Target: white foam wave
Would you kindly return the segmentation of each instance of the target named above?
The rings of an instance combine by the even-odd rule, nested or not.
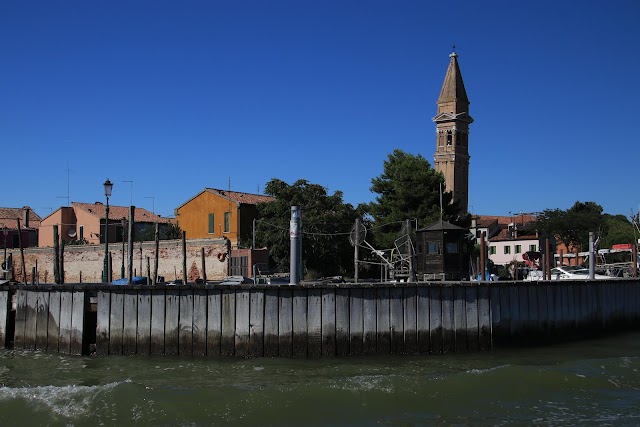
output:
[[[79,386],[75,385],[61,386],[52,386],[20,387],[16,388],[8,387],[0,387],[0,400],[22,399],[36,405],[40,405],[48,408],[54,413],[60,416],[68,418],[73,418],[88,414],[90,412],[92,403],[97,396],[102,393],[111,390],[120,384],[130,382],[130,379],[123,382],[116,382],[103,385],[93,386]]]
[[[501,365],[493,367],[484,369],[478,369],[476,368],[468,370],[464,373],[475,374],[482,374],[494,371],[505,368],[507,368],[511,365]]]

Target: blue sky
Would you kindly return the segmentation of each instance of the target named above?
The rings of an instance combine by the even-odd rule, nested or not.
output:
[[[21,1],[7,0],[0,5],[0,137],[5,176],[1,207],[30,206],[43,217],[70,201],[87,202],[104,201],[102,184],[107,177],[115,184],[110,204],[140,206],[165,216],[207,186],[256,193],[274,176],[291,183],[300,178],[343,192],[346,203],[371,202],[370,181],[382,172],[383,162],[396,147],[434,162],[435,128],[432,120],[454,41],[471,106],[469,209],[476,214],[493,215],[569,208],[576,200],[599,202],[607,213],[628,215],[640,206],[638,184],[639,137],[637,127],[640,63],[638,52],[640,3],[636,1],[529,2],[333,1]]]

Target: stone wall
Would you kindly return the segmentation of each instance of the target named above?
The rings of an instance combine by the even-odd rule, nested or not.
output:
[[[218,254],[228,254],[227,239],[195,239],[186,241],[187,272],[188,280],[193,281],[203,277],[202,270],[201,250],[204,248],[206,274],[207,280],[221,280],[228,275],[228,255],[221,262],[218,258]],[[104,245],[79,245],[77,246],[65,246],[63,255],[64,265],[64,283],[100,283],[104,259]],[[29,248],[24,250],[27,283],[31,282],[32,267],[37,267],[38,283],[54,283],[54,248]],[[158,275],[164,277],[166,281],[183,278],[182,244],[181,240],[160,241]],[[153,276],[155,257],[155,242],[135,242],[133,246],[133,267],[135,275],[147,276],[147,258],[149,258],[149,267]],[[121,242],[108,245],[112,260],[113,279],[120,279],[123,258]],[[12,253],[16,280],[22,282],[22,263],[19,249],[7,250],[7,256]],[[128,270],[126,255],[127,247],[125,243],[125,276]]]

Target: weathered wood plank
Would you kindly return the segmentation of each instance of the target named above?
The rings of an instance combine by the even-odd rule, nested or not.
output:
[[[375,289],[371,288],[367,288],[363,290],[363,312],[364,354],[376,354],[377,350],[377,328],[376,324],[377,320],[377,305]]]
[[[14,348],[19,349],[25,348],[25,335],[27,304],[27,291],[19,288],[16,292],[16,309],[14,333]]]
[[[501,303],[501,290],[503,287],[497,284],[492,284],[489,288],[490,307],[491,325],[491,341],[490,345],[492,349],[497,345],[498,347],[505,338],[504,338],[507,334],[504,329],[504,325],[502,320]]]
[[[322,289],[322,356],[336,356],[336,312],[335,299],[336,301],[335,289]]]
[[[171,289],[165,291],[165,318],[164,333],[165,337],[164,348],[165,355],[179,355],[179,330],[180,298],[178,289]]]
[[[193,290],[189,289],[180,289],[179,294],[179,355],[193,355],[193,317],[194,313]]]
[[[76,355],[88,354],[89,344],[85,338],[85,332],[86,316],[88,312],[88,300],[83,290],[77,290],[72,293],[72,310],[71,323],[70,346],[70,353]]]
[[[112,291],[111,296],[110,321],[109,352],[110,355],[121,355],[123,350],[124,312],[124,292],[120,290],[118,291]],[[60,345],[62,348],[62,333],[63,327],[61,321],[61,341]],[[62,307],[64,307],[64,299],[65,295],[63,292],[62,297]],[[64,315],[64,308],[62,311]]]
[[[52,352],[59,352],[60,321],[61,299],[61,295],[60,291],[51,291],[49,298],[49,312],[50,312],[47,326],[48,330],[47,337],[47,351]],[[105,352],[101,354],[108,355],[108,330],[109,314],[108,310],[106,314],[107,328],[106,343],[103,345]],[[107,292],[107,306],[110,306],[110,297]],[[100,313],[100,305],[98,301],[98,313]]]
[[[442,302],[442,318],[443,353],[455,352],[455,332],[454,311],[453,288],[449,286],[446,286],[441,288]]]
[[[8,332],[9,318],[11,311],[11,301],[10,295],[8,290],[3,290],[5,291],[0,291],[0,346],[4,347],[8,346]],[[45,349],[46,347],[46,340],[45,342]]]
[[[123,313],[124,317],[123,321],[122,352],[125,355],[132,355],[137,354],[138,314],[138,299],[137,290],[124,290],[123,297],[124,308]]]
[[[500,327],[501,331],[503,332],[500,337],[500,345],[507,345],[511,342],[512,336],[512,319],[513,317],[511,301],[511,287],[514,285],[503,285],[500,289],[500,310],[501,314]]]
[[[307,289],[295,289],[293,293],[293,357],[307,357]]]
[[[350,354],[355,355],[362,355],[364,352],[364,331],[363,308],[363,289],[350,289],[349,313],[350,319],[349,318],[350,326]]]
[[[60,325],[59,348],[59,353],[70,354],[71,350],[71,334],[72,324],[73,302],[73,296],[71,291],[61,291],[61,314]]]
[[[535,282],[525,286],[528,293],[528,307],[529,331],[534,337],[538,337],[542,335],[539,323],[539,310],[538,305],[539,305],[537,289],[539,285]]]
[[[308,356],[313,357],[318,357],[322,355],[322,294],[321,289],[308,289],[308,328],[307,351]]]
[[[233,356],[235,353],[235,336],[236,314],[236,293],[234,289],[222,289],[222,325],[221,348],[221,354],[224,356]]]
[[[391,333],[390,310],[390,289],[386,287],[379,288],[376,288],[377,308],[377,354],[389,354],[391,350]]]
[[[206,355],[207,351],[207,291],[203,289],[196,289],[193,293],[193,355],[203,356]]]
[[[509,285],[509,303],[511,315],[511,323],[510,327],[511,341],[514,342],[520,342],[522,330],[522,325],[520,309],[519,290],[518,285]]]
[[[403,309],[404,353],[409,354],[414,354],[418,353],[418,338],[417,307],[417,288],[412,286],[403,289]]]
[[[464,287],[456,286],[453,290],[453,301],[454,323],[453,329],[454,333],[454,347],[456,352],[461,353],[467,351],[467,323],[466,314],[467,316],[466,307],[466,291]]]
[[[207,298],[207,355],[212,356],[217,356],[221,354],[222,319],[222,291],[219,289],[213,289],[208,291]]]
[[[250,328],[250,297],[249,290],[245,289],[240,289],[236,291],[236,314],[235,337],[235,355],[239,357],[249,357]]]
[[[470,351],[476,351],[480,349],[479,334],[479,315],[478,311],[479,305],[479,287],[474,286],[465,288],[466,321],[467,349]]]
[[[264,294],[262,290],[255,290],[255,289],[250,292],[250,357],[259,357],[263,356],[264,352]],[[304,310],[306,316],[306,304]],[[306,323],[304,333],[306,334]],[[306,354],[306,347],[305,349],[305,356]]]
[[[489,286],[483,285],[478,286],[478,341],[480,350],[489,350],[491,347],[491,333],[492,335],[491,326],[492,325],[491,318],[491,313],[490,290]]]
[[[163,355],[165,350],[165,317],[166,299],[164,290],[154,290],[151,296],[151,318],[150,341],[151,339],[150,350],[151,354],[158,355]]]
[[[391,288],[389,291],[389,311],[390,333],[390,352],[393,354],[400,354],[404,353],[404,331],[403,288]]]
[[[571,322],[570,314],[569,289],[569,284],[563,284],[560,286],[561,294],[561,310],[562,314],[561,329],[563,336],[571,332],[570,326]]]
[[[335,292],[336,338],[336,354],[339,356],[345,356],[350,354],[350,328],[349,324],[350,320],[349,305],[349,289],[338,288]]]
[[[137,291],[137,325],[136,338],[136,354],[141,355],[147,355],[151,354],[151,316],[152,310],[151,295],[151,291],[147,289]]]
[[[439,286],[432,286],[429,290],[429,304],[430,342],[430,347],[429,352],[432,354],[441,354],[443,351],[443,336],[442,313],[442,288]]]
[[[36,333],[37,313],[38,291],[27,291],[26,311],[25,322],[25,329],[24,348],[27,349],[34,350],[36,346]]]
[[[570,335],[575,335],[576,317],[576,313],[575,306],[576,308],[575,297],[575,291],[576,283],[571,283],[566,286],[567,290],[567,326]]]
[[[291,289],[281,289],[279,292],[279,311],[278,315],[279,321],[279,334],[278,353],[280,357],[292,357],[293,353],[293,293]]]
[[[530,330],[529,303],[529,295],[527,285],[517,285],[518,292],[519,316],[519,329],[518,337],[521,343],[527,343],[527,337],[526,337]]]
[[[36,339],[35,348],[38,350],[47,350],[48,323],[50,313],[49,312],[49,303],[50,291],[38,291],[37,306],[36,335]],[[2,321],[2,316],[1,312],[4,307],[4,304],[2,300],[2,293],[0,293],[0,321]],[[5,341],[0,339],[0,343]]]
[[[264,292],[265,296],[264,315],[264,355],[267,357],[277,357],[279,353],[278,345],[279,346],[278,326],[279,318],[279,308],[278,289],[266,289]]]
[[[417,331],[418,339],[417,343],[418,347],[418,353],[423,354],[428,354],[430,350],[430,336],[431,332],[430,327],[430,295],[429,297],[430,288],[426,286],[417,287]]]
[[[549,323],[548,306],[547,289],[550,284],[542,283],[544,284],[538,283],[533,287],[537,295],[537,301],[538,313],[537,317],[538,321],[538,327],[541,336],[549,336]]]

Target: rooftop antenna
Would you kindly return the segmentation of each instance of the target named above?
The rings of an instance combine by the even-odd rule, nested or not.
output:
[[[66,170],[67,174],[67,196],[57,196],[57,198],[60,198],[67,199],[67,207],[70,206],[70,172],[71,170],[69,169],[68,160],[67,162],[67,166]]]
[[[454,54],[455,52],[456,46],[454,41],[453,43],[453,44],[452,48]]]

